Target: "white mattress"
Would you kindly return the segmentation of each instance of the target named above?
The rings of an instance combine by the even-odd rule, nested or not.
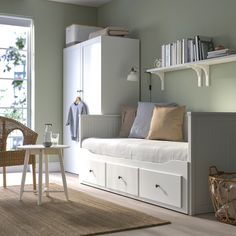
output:
[[[87,149],[93,153],[97,154],[106,155],[119,158],[124,158],[134,160],[145,161],[149,162],[162,163],[167,162],[173,160],[188,161],[188,142],[176,142],[168,141],[152,140],[129,138],[112,138],[108,139],[104,138],[87,138],[82,143],[82,147]]]

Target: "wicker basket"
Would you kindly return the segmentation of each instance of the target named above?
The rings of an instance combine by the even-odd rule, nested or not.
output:
[[[215,211],[215,215],[218,220],[222,222],[234,225],[236,225],[236,172],[227,173],[222,171],[218,171],[218,170],[215,166],[211,166],[209,169],[209,183],[210,193],[213,205]]]

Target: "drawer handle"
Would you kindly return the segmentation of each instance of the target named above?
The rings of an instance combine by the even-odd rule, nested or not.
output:
[[[122,181],[126,186],[127,184],[127,183],[123,177],[122,176],[118,176],[118,179],[121,180],[122,180]]]
[[[159,188],[161,186],[157,184],[156,183],[155,188]]]

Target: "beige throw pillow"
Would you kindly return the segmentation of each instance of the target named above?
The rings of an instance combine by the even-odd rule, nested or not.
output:
[[[121,113],[122,122],[120,131],[119,136],[119,137],[123,138],[127,138],[129,136],[131,128],[135,119],[137,111],[137,109],[136,107],[126,106],[122,106],[121,111],[122,115]]]
[[[183,141],[183,134],[182,130],[183,122],[185,111],[185,107],[155,107],[154,109],[149,132],[147,137],[145,138],[150,139],[158,139],[162,140],[179,141]]]

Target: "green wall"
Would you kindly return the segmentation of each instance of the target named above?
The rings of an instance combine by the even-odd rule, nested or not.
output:
[[[14,15],[29,17],[34,20],[35,28],[35,108],[35,129],[39,134],[39,142],[42,141],[42,135],[44,131],[44,124],[52,121],[54,130],[59,132],[62,139],[62,113],[63,103],[62,90],[63,82],[62,78],[63,72],[63,59],[62,55],[65,44],[65,28],[73,23],[77,23],[91,25],[96,25],[97,21],[97,12],[96,8],[86,7],[81,7],[73,5],[53,2],[50,2],[46,0],[0,0],[0,13]]]
[[[235,8],[236,10],[236,0],[137,0],[113,0],[112,2],[99,8],[98,11],[98,26],[128,26],[131,32],[131,37],[139,38],[141,41],[141,69],[142,91],[142,101],[149,101],[148,80],[148,76],[143,72],[148,68],[152,68],[155,58],[160,58],[161,54],[161,45],[167,43],[173,42],[179,39],[196,35],[212,36],[215,40],[216,44],[222,44],[228,47],[236,49],[236,31],[233,26],[236,19]],[[209,88],[204,86],[199,88],[197,86],[197,78],[196,73],[191,70],[186,70],[168,73],[166,75],[165,91],[160,91],[160,82],[155,75],[152,78],[153,87],[152,96],[152,101],[174,101],[187,106],[189,110],[202,111],[236,111],[236,62],[211,66],[210,70],[211,76],[211,85]]]
[[[62,101],[62,76],[63,72],[62,63],[62,52],[65,45],[65,27],[74,23],[104,26],[113,25],[129,27],[132,37],[141,39],[141,61],[142,101],[149,101],[148,76],[143,72],[148,68],[152,68],[155,59],[160,57],[162,44],[172,42],[187,37],[199,34],[214,37],[216,43],[221,43],[227,47],[236,48],[236,32],[233,26],[236,16],[235,12],[236,6],[236,0],[122,0],[114,0],[110,3],[98,8],[85,7],[42,0],[0,0],[0,13],[30,17],[34,20],[35,28],[35,88],[36,92],[35,111],[35,128],[39,135],[39,142],[41,141],[45,122],[53,122],[54,129],[62,134]],[[192,70],[185,70],[166,74],[165,92],[160,90],[160,81],[154,75],[152,80],[153,86],[152,101],[173,101],[187,105],[188,109],[202,111],[236,111],[236,62],[212,66],[210,70],[211,76],[211,87],[197,87],[197,76]]]

